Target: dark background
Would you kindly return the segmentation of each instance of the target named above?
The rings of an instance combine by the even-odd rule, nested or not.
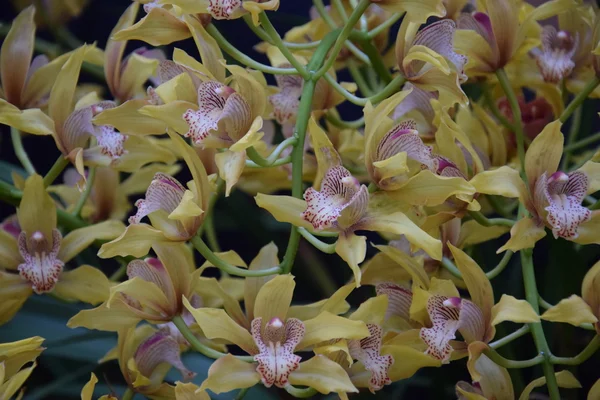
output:
[[[83,306],[64,303],[47,296],[33,296],[14,319],[0,328],[0,343],[37,335],[45,337],[47,350],[40,356],[38,366],[27,384],[25,399],[76,399],[93,370],[101,382],[97,385],[96,396],[114,391],[121,395],[123,383],[116,361],[99,365],[95,364],[115,343],[114,335],[104,332],[67,329],[64,323]],[[282,257],[287,241],[289,226],[275,222],[272,217],[256,207],[253,198],[235,190],[229,198],[218,202],[215,217],[220,244],[224,250],[235,249],[248,263],[260,248],[272,240],[278,245]],[[582,277],[598,258],[597,246],[589,246],[578,250],[574,244],[548,236],[535,247],[536,272],[541,295],[549,302],[555,303],[573,293],[580,294]],[[350,278],[350,269],[335,255],[323,255],[303,241],[293,271],[297,281],[295,302],[308,302],[322,299]],[[376,398],[437,399],[454,399],[454,384],[459,380],[470,380],[464,359],[443,367],[423,369],[410,379],[395,383],[378,392]],[[121,14],[130,3],[126,0],[93,0],[79,17],[69,22],[68,29],[83,42],[95,42],[103,49],[108,35]],[[565,324],[548,324],[544,325],[552,351],[559,356],[576,355],[592,337],[592,332],[577,329]],[[293,26],[308,22],[309,0],[282,0],[280,11],[269,15],[281,35]],[[216,22],[217,28],[238,48],[262,62],[268,62],[266,58],[251,49],[258,41],[242,20]],[[60,155],[51,137],[25,136],[24,144],[37,170],[45,173]],[[497,300],[504,292],[523,299],[522,281],[518,257],[514,256],[510,266],[493,282]],[[560,390],[563,398],[582,399],[599,375],[600,357],[596,356],[579,366],[569,368],[581,380],[584,390]],[[10,170],[19,170],[17,161],[13,154],[7,127],[0,125],[0,179],[10,181]],[[526,336],[499,350],[507,358],[526,359],[535,356],[535,348],[530,335]],[[491,269],[500,259],[494,252],[506,238],[479,246],[474,252],[474,257],[485,270]],[[543,375],[540,367],[510,371],[517,394],[529,381]],[[188,354],[184,359],[187,366],[199,373],[194,382],[201,383],[211,362],[198,354]],[[284,398],[288,395],[282,390],[267,390],[259,385],[248,392],[246,399]],[[582,137],[598,130],[594,104],[585,109]],[[374,292],[371,287],[363,287],[352,294],[350,300],[354,307]],[[360,110],[351,106],[343,106],[342,111],[347,120],[360,117]],[[497,339],[518,328],[517,324],[505,323],[498,327]],[[192,39],[175,44],[193,55],[198,55]],[[2,7],[1,23],[9,22],[17,14],[8,7]],[[0,205],[0,219],[14,213],[14,209]],[[44,30],[38,30],[39,37],[53,42],[53,36]],[[146,44],[141,42],[130,42],[126,52]],[[82,73],[82,81],[97,82],[92,76]],[[116,267],[109,263],[101,267],[109,274]],[[353,398],[374,398],[367,392]],[[233,393],[217,396],[223,399],[233,398]],[[168,379],[176,380],[181,377],[172,372]],[[165,50],[169,56],[173,47],[168,45]],[[316,271],[326,279],[315,279]],[[381,242],[375,235],[370,240]],[[340,78],[349,80],[343,72]],[[93,258],[91,250],[85,256]]]

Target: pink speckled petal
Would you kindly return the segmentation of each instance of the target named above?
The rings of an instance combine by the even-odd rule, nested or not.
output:
[[[172,337],[159,330],[143,342],[140,345],[135,353],[134,358],[136,365],[144,377],[151,378],[154,371],[161,363],[168,363],[179,370],[185,380],[192,379],[196,374],[185,367],[180,356],[180,350],[178,342]]]
[[[376,285],[376,291],[377,295],[385,294],[388,298],[388,305],[385,317],[386,320],[393,316],[398,316],[406,320],[410,320],[410,308],[412,301],[412,292],[408,289],[391,282],[386,282]]]
[[[388,371],[394,362],[392,355],[380,355],[383,332],[382,328],[377,325],[371,323],[367,324],[370,334],[369,336],[360,340],[353,340],[349,341],[348,346],[351,356],[362,363],[367,370],[371,372],[371,377],[369,381],[369,389],[373,392],[381,389],[392,382],[388,375]]]
[[[135,215],[129,218],[129,224],[136,224],[140,223],[141,219],[151,213],[158,210],[163,210],[170,214],[179,205],[183,197],[185,189],[176,179],[162,173],[157,173],[147,189],[145,199],[140,199],[134,204],[138,209]]]
[[[241,10],[242,6],[242,0],[209,0],[209,5],[208,10],[212,17],[216,19],[229,19],[234,18],[237,13]]]
[[[424,167],[431,168],[433,160],[432,151],[430,147],[424,144],[416,129],[416,123],[412,120],[406,120],[392,128],[382,139],[377,148],[377,160],[385,160],[401,152],[406,152],[408,157],[421,163]]]
[[[588,221],[591,217],[591,211],[580,205],[586,194],[589,184],[589,180],[585,173],[578,171],[567,174],[559,171],[547,178],[545,189],[545,196],[550,205],[544,209],[548,212],[547,221],[552,226],[552,230],[555,238],[561,237],[572,240],[578,238],[578,228],[581,223]]]
[[[57,258],[62,238],[61,234],[58,230],[52,229],[52,244],[48,243],[48,239],[40,232],[35,232],[28,238],[26,232],[19,233],[18,243],[19,251],[24,261],[18,268],[21,277],[30,282],[34,291],[38,294],[51,291],[54,287],[63,269],[64,263]]]

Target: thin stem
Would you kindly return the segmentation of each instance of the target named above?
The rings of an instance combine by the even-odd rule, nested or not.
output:
[[[507,359],[502,356],[493,349],[484,350],[484,354],[488,357],[495,363],[505,368],[510,369],[515,369],[528,368],[539,364],[543,362],[544,358],[541,354],[531,359],[527,360],[513,360]]]
[[[207,213],[213,213],[216,202],[222,193],[225,187],[226,182],[218,176],[216,183],[216,187],[209,200],[208,209]],[[203,234],[205,227],[203,223],[197,232],[197,235],[201,236]]]
[[[274,44],[270,36],[259,26],[255,26],[253,22],[250,14],[246,14],[242,17],[250,29],[262,40],[274,46]],[[298,43],[286,42],[284,41],[283,43],[287,48],[292,49],[309,49],[317,47],[321,41],[316,41],[305,43]]]
[[[191,240],[191,242],[197,251],[208,261],[221,270],[231,275],[246,277],[257,277],[273,275],[281,272],[281,268],[279,266],[261,270],[248,270],[234,266],[224,261],[217,256],[212,251],[202,239],[200,236],[196,235]]]
[[[110,281],[116,282],[120,281],[122,277],[126,275],[127,267],[128,263],[121,260],[119,269],[116,270],[109,278]]]
[[[244,388],[239,391],[235,398],[235,400],[242,400],[245,396],[249,390],[249,388]]]
[[[297,75],[300,73],[294,68],[277,68],[264,64],[258,62],[242,53],[230,43],[225,38],[213,24],[209,24],[206,28],[207,32],[216,40],[220,48],[222,49],[239,62],[249,67],[260,71],[266,73],[277,75]]]
[[[481,225],[486,227],[497,226],[506,226],[511,227],[514,225],[515,221],[505,218],[488,218],[479,211],[469,211],[469,215],[476,221]]]
[[[297,398],[310,398],[316,395],[317,394],[317,390],[311,387],[300,389],[295,387],[291,385],[286,385],[285,389],[289,394]]]
[[[298,232],[311,244],[316,248],[322,252],[328,254],[334,254],[335,252],[336,243],[329,244],[322,241],[315,237],[309,232],[305,228],[299,227]]]
[[[489,88],[486,85],[483,89],[483,95],[486,103],[489,109],[497,120],[506,128],[510,131],[514,131],[513,125],[499,110],[491,95]]]
[[[337,28],[337,24],[335,22],[331,17],[327,11],[326,7],[324,5],[322,0],[313,0],[313,3],[319,15],[325,22],[330,28],[335,29]]]
[[[273,44],[280,50],[282,54],[298,72],[298,75],[302,76],[304,79],[308,79],[309,77],[308,71],[306,69],[296,58],[285,45],[282,40],[280,36],[271,23],[267,15],[268,14],[264,12],[259,15],[261,24],[266,32],[271,38]]]
[[[352,94],[342,87],[333,77],[326,73],[323,77],[334,89],[349,101],[356,105],[363,106],[370,102],[374,104],[378,103],[397,91],[405,82],[405,78],[400,75],[395,77],[385,88],[375,95],[367,98],[361,98]]]
[[[552,304],[544,300],[538,292],[538,302],[541,308],[546,309],[546,310],[552,308],[553,306]]]
[[[514,132],[516,137],[517,145],[517,151],[520,163],[521,175],[527,185],[527,178],[524,171],[525,163],[525,135],[523,130],[522,117],[517,97],[513,90],[507,75],[503,68],[496,70],[496,75],[501,86],[506,96],[512,111]]]
[[[567,140],[567,147],[575,142],[579,133],[582,117],[583,111],[583,107],[579,106],[576,110],[573,117]],[[561,164],[561,170],[565,170],[569,165],[571,153],[564,149],[564,155]]]
[[[375,71],[383,82],[387,84],[392,81],[393,77],[391,73],[384,63],[381,55],[379,51],[373,44],[370,39],[366,39],[361,41],[363,51],[368,56],[372,66]]]
[[[568,365],[577,365],[581,364],[587,360],[593,355],[600,349],[600,336],[595,335],[585,348],[577,355],[573,357],[561,357],[551,356],[551,361],[553,364]]]
[[[84,206],[91,193],[96,174],[96,167],[91,167],[87,180],[86,187],[83,193],[82,193],[71,214],[76,217],[79,217]]]
[[[487,278],[491,280],[499,275],[507,266],[511,258],[514,253],[508,249],[501,260],[493,269],[489,271],[485,274]],[[442,258],[442,265],[454,276],[460,279],[463,279],[462,274],[454,264],[453,261],[446,257]]]
[[[325,62],[315,73],[315,79],[317,79],[326,74],[326,73],[333,65],[344,43],[349,36],[354,26],[359,20],[361,16],[372,2],[369,0],[361,0],[357,7],[354,9],[347,22],[338,36],[335,42],[327,60]]]
[[[206,217],[204,221],[206,238],[210,247],[213,252],[221,252],[221,250],[216,233],[214,222],[214,213],[209,213]]]
[[[491,195],[487,195],[486,198],[494,210],[495,211],[502,216],[506,218],[511,218],[512,216],[512,210],[507,209],[502,203],[503,199],[498,196]]]
[[[273,166],[277,162],[280,155],[286,148],[294,145],[298,140],[294,137],[290,137],[281,142],[271,153],[267,158],[262,157],[253,147],[248,148],[246,152],[248,157],[258,166],[263,167],[269,167]]]
[[[368,35],[371,39],[375,37],[389,28],[401,18],[405,14],[403,13],[396,13],[384,22],[368,32]]]
[[[61,154],[48,172],[43,179],[44,186],[47,187],[51,185],[61,173],[64,169],[69,163],[69,160]]]
[[[364,115],[358,119],[353,121],[346,121],[342,120],[336,115],[330,111],[325,116],[326,119],[335,126],[341,128],[356,129],[360,128],[364,126]]]
[[[600,83],[600,78],[595,76],[575,97],[564,110],[559,119],[561,123],[565,123],[573,112],[581,105],[584,101],[596,88]]]
[[[133,389],[128,387],[124,393],[121,399],[122,400],[132,400],[135,395],[135,391],[134,393]]]
[[[529,324],[534,341],[539,354],[543,358],[542,367],[546,380],[549,395],[551,400],[560,400],[560,394],[553,366],[551,362],[552,355],[547,342],[545,336],[541,322]],[[532,253],[532,249],[523,249],[520,252],[526,300],[530,303],[535,312],[539,314],[538,290],[536,283]]]
[[[374,94],[374,93],[369,86],[366,81],[364,77],[357,66],[352,60],[348,60],[347,68],[350,74],[357,85],[361,93],[365,96],[370,96]]]
[[[213,359],[217,359],[227,355],[227,353],[223,353],[207,346],[200,341],[193,333],[187,325],[181,316],[176,316],[171,320],[178,329],[182,335],[190,344],[193,349],[198,352],[205,356]],[[253,362],[253,356],[236,356],[238,359],[249,362]]]
[[[332,0],[332,2],[336,8],[342,19],[344,24],[347,24],[348,20],[348,15],[341,0]]]
[[[524,326],[513,332],[489,344],[492,349],[497,349],[523,336],[530,331],[529,325],[524,325]]]
[[[270,164],[263,166],[259,165],[252,161],[248,160],[246,160],[246,166],[252,168],[266,168],[282,166],[291,162],[291,156],[287,156],[285,157],[277,160]]]
[[[565,157],[570,152],[577,150],[597,141],[600,140],[600,132],[599,132],[582,139],[574,143],[568,144],[564,147]]]
[[[36,173],[36,171],[28,155],[23,146],[21,134],[19,130],[11,126],[11,138],[14,151],[21,164],[30,176]]]

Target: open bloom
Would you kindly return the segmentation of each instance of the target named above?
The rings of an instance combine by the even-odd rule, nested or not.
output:
[[[527,188],[516,171],[508,167],[504,167],[479,174],[470,182],[476,187],[478,192],[509,197],[518,197],[532,215],[520,219],[511,229],[511,238],[499,251],[510,250],[517,251],[521,249],[531,247],[546,234],[543,227],[549,227],[556,238],[560,237],[580,243],[597,243],[596,226],[600,217],[597,212],[589,210],[580,204],[587,194],[597,191],[599,187],[600,171],[597,163],[590,161],[577,170],[569,173],[557,171],[563,150],[564,137],[560,131],[561,124],[558,120],[547,125],[544,129],[533,141],[529,147],[525,156],[525,169],[528,181]]]
[[[576,32],[574,37],[571,33],[564,31],[558,31],[554,26],[544,26],[541,38],[542,45],[541,49],[534,48],[531,53],[535,59],[544,79],[546,82],[557,83],[571,74],[575,66],[575,62],[572,59],[577,49],[579,39]]]
[[[0,231],[0,251],[3,255],[0,259],[0,267],[7,269],[0,271],[0,296],[2,300],[0,308],[0,322],[3,323],[11,319],[30,295],[34,292],[38,294],[52,292],[62,298],[79,300],[94,304],[101,302],[108,297],[109,281],[101,271],[89,265],[84,265],[70,271],[64,271],[64,266],[97,239],[111,239],[119,235],[123,229],[122,222],[111,221],[73,230],[63,238],[56,226],[56,205],[45,189],[41,176],[33,175],[26,180],[22,200],[17,212],[20,231],[17,238],[5,231]]]
[[[356,284],[360,285],[360,269],[358,265],[364,260],[366,251],[366,237],[355,235],[355,231],[361,230],[382,231],[390,233],[405,234],[411,243],[423,249],[434,258],[441,259],[441,243],[421,230],[404,212],[401,204],[394,204],[382,193],[371,196],[366,186],[359,183],[341,163],[340,157],[325,133],[314,120],[310,121],[311,140],[319,165],[315,186],[321,189],[309,188],[304,194],[305,201],[287,196],[275,196],[259,194],[256,198],[257,204],[272,213],[277,220],[294,224],[312,231],[326,230],[340,233],[335,250],[349,265],[354,274]],[[403,207],[406,212],[409,207]]]
[[[195,309],[186,302],[187,307],[206,336],[211,339],[221,339],[237,345],[248,354],[252,355],[255,363],[247,363],[230,354],[215,361],[209,369],[208,377],[203,383],[200,389],[209,389],[217,394],[239,388],[250,387],[261,381],[267,387],[274,385],[283,389],[288,385],[310,385],[323,394],[334,392],[341,393],[357,391],[341,366],[324,356],[317,355],[301,363],[302,358],[295,353],[321,342],[340,337],[348,339],[360,339],[368,336],[369,332],[364,323],[339,317],[332,313],[340,308],[352,287],[343,287],[328,301],[302,307],[290,307],[295,284],[292,275],[279,275],[273,278],[251,278],[254,282],[246,287],[253,291],[247,292],[246,307],[246,315],[242,318],[232,315],[233,308],[227,312],[217,309],[203,308]],[[328,379],[321,379],[324,374]]]

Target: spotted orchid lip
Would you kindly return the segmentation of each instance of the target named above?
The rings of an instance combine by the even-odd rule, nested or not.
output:
[[[531,54],[533,55],[545,81],[552,83],[558,83],[564,78],[570,75],[575,67],[575,63],[572,59],[577,50],[579,39],[578,34],[572,35],[566,31],[559,31],[553,26],[544,26],[541,36],[542,45],[541,49],[534,49]]]
[[[24,261],[18,268],[21,277],[31,283],[33,291],[39,294],[48,292],[53,290],[63,270],[64,264],[58,257],[62,236],[58,230],[52,229],[52,243],[49,242],[42,232],[37,231],[28,236],[27,232],[22,231],[19,235],[18,240],[18,245],[19,251]]]
[[[368,323],[367,327],[369,331],[369,336],[359,340],[350,340],[348,346],[351,356],[363,364],[366,369],[371,372],[371,376],[369,380],[369,388],[372,393],[392,383],[388,373],[389,369],[393,364],[395,360],[391,355],[380,355],[383,335],[383,329],[376,324]]]

